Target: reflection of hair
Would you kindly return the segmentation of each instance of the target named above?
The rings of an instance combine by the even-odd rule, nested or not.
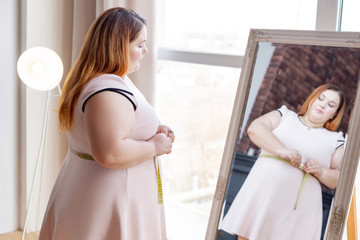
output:
[[[115,74],[119,76],[123,76],[127,73],[130,64],[129,55],[129,43],[136,39],[143,28],[146,24],[146,20],[132,10],[117,7],[107,10],[97,17],[97,18],[92,24],[85,38],[79,57],[69,73],[64,84],[62,94],[59,100],[59,129],[70,130],[72,125],[74,106],[84,86],[93,78],[101,74]]]
[[[338,93],[340,98],[340,102],[336,113],[334,117],[333,118],[328,120],[324,125],[325,128],[331,131],[335,131],[339,126],[341,122],[344,113],[345,107],[345,99],[344,92],[337,86],[333,84],[323,84],[315,89],[309,96],[302,106],[298,114],[301,116],[305,115],[309,107],[315,99],[317,99],[320,95],[322,93],[327,90],[331,90],[336,92]]]

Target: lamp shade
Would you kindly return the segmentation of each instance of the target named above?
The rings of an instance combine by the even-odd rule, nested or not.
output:
[[[35,47],[29,49],[22,53],[18,60],[17,64],[17,68],[18,74],[23,83],[29,87],[36,90],[45,91],[51,90],[59,84],[62,78],[63,74],[63,64],[60,58],[57,53],[52,50],[48,48],[42,47]]]

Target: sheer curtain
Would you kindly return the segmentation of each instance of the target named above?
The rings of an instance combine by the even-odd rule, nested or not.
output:
[[[64,74],[62,84],[73,63],[77,58],[86,34],[91,24],[100,13],[109,8],[119,6],[133,9],[139,13],[148,20],[148,37],[147,44],[149,52],[142,63],[142,68],[138,72],[129,76],[143,93],[149,102],[153,101],[156,56],[155,25],[155,18],[156,0],[148,0],[140,4],[140,0],[58,0],[54,1],[42,0],[21,0],[22,19],[21,24],[21,46],[20,53],[34,46],[42,46],[50,48],[59,54],[64,64]],[[43,125],[43,118],[45,111],[46,94],[29,89],[22,85],[21,90],[21,153],[21,175],[19,223],[20,228],[24,228],[27,204],[29,199],[31,187],[34,177],[34,173]],[[57,115],[55,111],[59,94],[56,90],[52,90],[51,109],[49,116],[44,153],[38,174],[35,179],[32,200],[28,213],[28,224],[25,232],[34,232],[40,229],[43,217],[49,196],[62,162],[67,152],[67,141],[65,135],[57,130]]]

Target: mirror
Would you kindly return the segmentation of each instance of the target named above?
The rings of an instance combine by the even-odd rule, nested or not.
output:
[[[221,165],[207,230],[206,239],[238,239],[234,236],[218,230],[220,222],[226,214],[258,156],[260,151],[258,147],[251,142],[247,133],[247,128],[252,121],[263,114],[279,108],[284,104],[289,109],[297,113],[309,94],[317,87],[325,83],[332,83],[338,85],[344,92],[346,100],[346,107],[342,121],[337,131],[342,131],[347,136],[346,147],[342,155],[341,170],[336,192],[322,186],[323,217],[322,230],[323,239],[341,239],[345,226],[346,218],[353,188],[360,151],[357,145],[360,141],[360,114],[358,81],[360,70],[360,33],[342,32],[331,32],[284,30],[271,30],[251,29],[249,36],[248,43],[243,61],[241,73]]]

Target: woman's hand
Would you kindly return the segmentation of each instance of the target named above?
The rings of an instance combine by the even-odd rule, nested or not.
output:
[[[304,171],[313,175],[319,179],[322,175],[323,173],[323,169],[320,164],[319,164],[317,160],[309,158],[304,165]]]
[[[298,167],[301,165],[302,157],[299,151],[294,149],[283,148],[278,151],[278,153],[279,157],[289,161],[293,166]]]
[[[164,133],[158,133],[156,134],[147,141],[151,143],[152,143],[154,147],[155,151],[155,156],[159,156],[165,154],[165,153],[167,154],[171,153],[172,147],[172,139],[169,137]]]
[[[175,140],[175,135],[172,129],[169,127],[165,125],[159,125],[157,132],[158,133],[163,133],[167,136],[171,138],[171,139],[172,144]]]

